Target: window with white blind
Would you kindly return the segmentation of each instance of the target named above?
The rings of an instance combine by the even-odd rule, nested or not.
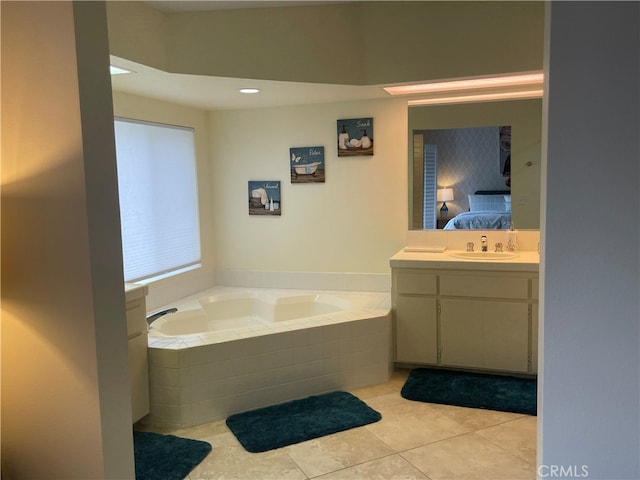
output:
[[[424,189],[423,196],[423,229],[435,229],[437,225],[436,216],[437,192],[437,145],[424,144],[423,157],[423,185]]]
[[[201,265],[197,180],[194,138],[194,131],[190,128],[115,118],[115,133],[125,281],[130,282],[160,278],[195,268]]]

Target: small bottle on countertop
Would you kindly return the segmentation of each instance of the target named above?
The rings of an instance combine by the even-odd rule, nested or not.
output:
[[[514,230],[514,225],[512,221],[511,225],[511,229],[508,232],[506,249],[508,250],[506,251],[514,252],[518,250],[517,230]]]

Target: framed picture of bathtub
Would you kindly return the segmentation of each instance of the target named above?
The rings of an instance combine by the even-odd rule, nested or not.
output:
[[[281,203],[281,181],[248,181],[249,215],[260,215],[277,216],[281,215],[282,204]]]
[[[338,157],[353,156],[362,156],[373,155],[374,145],[373,118],[358,118],[354,119],[342,119],[337,120],[337,135]]]
[[[310,147],[290,148],[290,161],[291,183],[320,183],[325,182],[325,173],[324,150],[324,146],[314,146]]]

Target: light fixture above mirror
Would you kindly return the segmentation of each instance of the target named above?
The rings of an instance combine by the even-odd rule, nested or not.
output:
[[[382,88],[390,95],[405,95],[410,96],[409,105],[428,105],[471,102],[536,98],[542,97],[544,77],[543,72],[526,72],[515,74],[509,74],[487,77],[476,77],[403,85],[390,86]]]

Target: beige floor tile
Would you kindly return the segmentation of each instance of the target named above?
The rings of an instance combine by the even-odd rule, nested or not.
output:
[[[364,428],[360,427],[335,434],[311,440],[283,448],[307,476],[311,478],[362,463],[394,453],[390,447]]]
[[[470,408],[437,404],[430,404],[433,409],[439,413],[448,417],[471,431],[477,430],[500,424],[523,417],[523,414],[518,414],[484,409]]]
[[[410,401],[401,397],[400,392],[410,370],[397,370],[388,383],[351,391],[384,416],[380,422],[272,451],[255,454],[245,451],[223,421],[185,429],[159,432],[207,441],[213,445],[213,452],[186,477],[190,480],[229,479],[265,480],[278,479],[305,480],[309,479],[336,480],[418,479],[427,480],[515,480],[535,478],[536,417],[499,412]]]
[[[217,444],[207,458],[190,473],[188,479],[193,480],[210,480],[214,479],[237,480],[307,480],[306,476],[286,453],[281,449],[260,453],[249,453],[239,445],[225,445]]]
[[[371,461],[315,478],[318,480],[415,480],[429,480],[428,477],[418,470],[404,459],[400,455],[396,454]]]
[[[382,414],[382,420],[374,424],[370,424],[365,427],[372,432],[397,452],[434,442],[470,431],[470,429],[465,427],[446,416],[440,413],[429,404],[421,402],[414,402],[406,400],[397,393],[370,399],[366,402]]]
[[[223,420],[184,429],[172,431],[173,435],[189,438],[208,441],[208,439],[220,436],[221,435],[231,433],[224,420]]]
[[[530,465],[527,461],[504,450],[490,441],[475,433],[470,433],[413,449],[400,454],[408,461],[433,480],[531,480],[535,478],[535,466]]]
[[[393,372],[388,382],[383,384],[351,390],[350,392],[365,402],[368,399],[392,393],[396,393],[401,390],[409,374],[410,370],[399,369]]]
[[[532,465],[536,464],[537,423],[537,417],[533,416],[526,416],[498,425],[477,431],[476,433],[490,440],[507,451],[523,458]]]

